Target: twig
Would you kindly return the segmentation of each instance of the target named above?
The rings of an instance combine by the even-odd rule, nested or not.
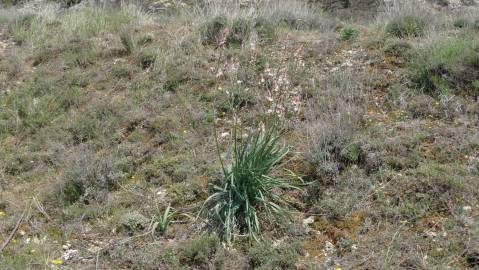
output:
[[[45,210],[41,203],[39,202],[35,196],[33,198],[33,202],[34,202],[37,209],[48,221],[52,221],[51,217],[48,214]]]
[[[29,207],[25,207],[25,208],[22,214],[18,220],[17,221],[15,226],[9,236],[6,240],[1,246],[0,249],[0,253],[3,251],[13,238],[18,229],[22,222],[26,214]]]
[[[395,233],[392,238],[390,243],[389,243],[385,258],[385,263],[387,264],[389,261],[389,254],[392,246],[396,238],[399,234],[401,230],[405,225],[406,224],[402,224]]]

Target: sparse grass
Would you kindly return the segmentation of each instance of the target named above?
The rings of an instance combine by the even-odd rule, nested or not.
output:
[[[366,106],[366,101],[360,85],[353,74],[340,72],[324,80],[321,84],[321,91],[318,91],[310,100],[309,111],[307,111],[307,121],[305,128],[305,132],[308,139],[309,157],[312,162],[318,166],[317,170],[322,175],[336,177],[342,167],[340,154],[351,144],[356,130],[360,127],[362,119],[361,118]]]
[[[352,15],[343,22],[317,10],[317,3],[291,0],[252,1],[211,0],[180,6],[147,14],[142,9],[123,6],[119,9],[80,7],[58,10],[59,4],[37,4],[0,11],[0,235],[9,235],[27,198],[39,199],[0,258],[0,269],[53,268],[52,261],[61,258],[64,264],[55,268],[82,269],[330,269],[431,269],[477,267],[479,244],[477,228],[477,180],[479,172],[477,125],[479,80],[477,76],[476,7],[467,6],[467,10],[435,9],[423,2],[396,0],[379,8],[379,14],[356,21],[356,8],[369,1],[350,2]],[[424,20],[424,35],[411,34],[408,24],[396,24],[402,39],[383,31],[391,19],[410,16]],[[270,130],[251,132],[266,119],[264,112],[275,114],[271,108],[283,111],[274,116],[284,122],[285,133],[268,136]],[[283,167],[288,175],[300,174],[308,184],[303,192],[281,177]],[[362,30],[355,42],[341,42],[340,26]],[[203,27],[222,16],[225,23],[216,28],[211,24],[211,42],[204,43]],[[237,120],[251,136],[230,133]],[[227,168],[215,161],[215,146],[229,150],[219,153]],[[198,223],[180,216],[195,216],[207,198]],[[280,214],[288,205],[295,208],[289,219]],[[78,250],[70,260],[62,258],[71,250]],[[212,125],[218,129],[216,145]],[[211,235],[203,235],[201,229],[208,229]],[[287,154],[283,143],[291,146]]]
[[[105,32],[119,32],[125,25],[134,23],[138,24],[143,22],[149,18],[136,9],[125,8],[118,11],[112,11],[108,9],[98,8],[89,8],[72,12],[69,11],[56,17],[54,7],[47,7],[40,13],[23,15],[10,24],[10,31],[15,41],[19,44],[23,44],[36,47],[41,47],[46,44],[55,45],[61,44],[68,40],[75,39],[81,39],[83,40],[97,36]],[[52,36],[51,28],[55,28],[57,34]]]

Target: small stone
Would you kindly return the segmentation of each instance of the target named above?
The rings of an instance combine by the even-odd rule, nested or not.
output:
[[[67,249],[63,255],[62,254],[62,259],[65,261],[72,259],[78,252],[78,250],[72,249],[68,249],[68,251]]]
[[[303,219],[303,226],[306,227],[311,224],[313,224],[315,220],[314,216],[311,216],[305,219]]]

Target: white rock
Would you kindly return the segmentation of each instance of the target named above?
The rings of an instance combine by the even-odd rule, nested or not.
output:
[[[303,226],[306,227],[309,225],[314,223],[315,219],[315,217],[313,216],[311,216],[305,219],[303,219]]]

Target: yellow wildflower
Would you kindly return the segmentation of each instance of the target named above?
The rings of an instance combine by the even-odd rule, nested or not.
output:
[[[52,260],[52,264],[57,265],[61,265],[65,262],[64,261],[60,259],[55,259],[57,260]]]
[[[7,214],[3,211],[0,211],[0,217],[2,217],[6,215]]]

